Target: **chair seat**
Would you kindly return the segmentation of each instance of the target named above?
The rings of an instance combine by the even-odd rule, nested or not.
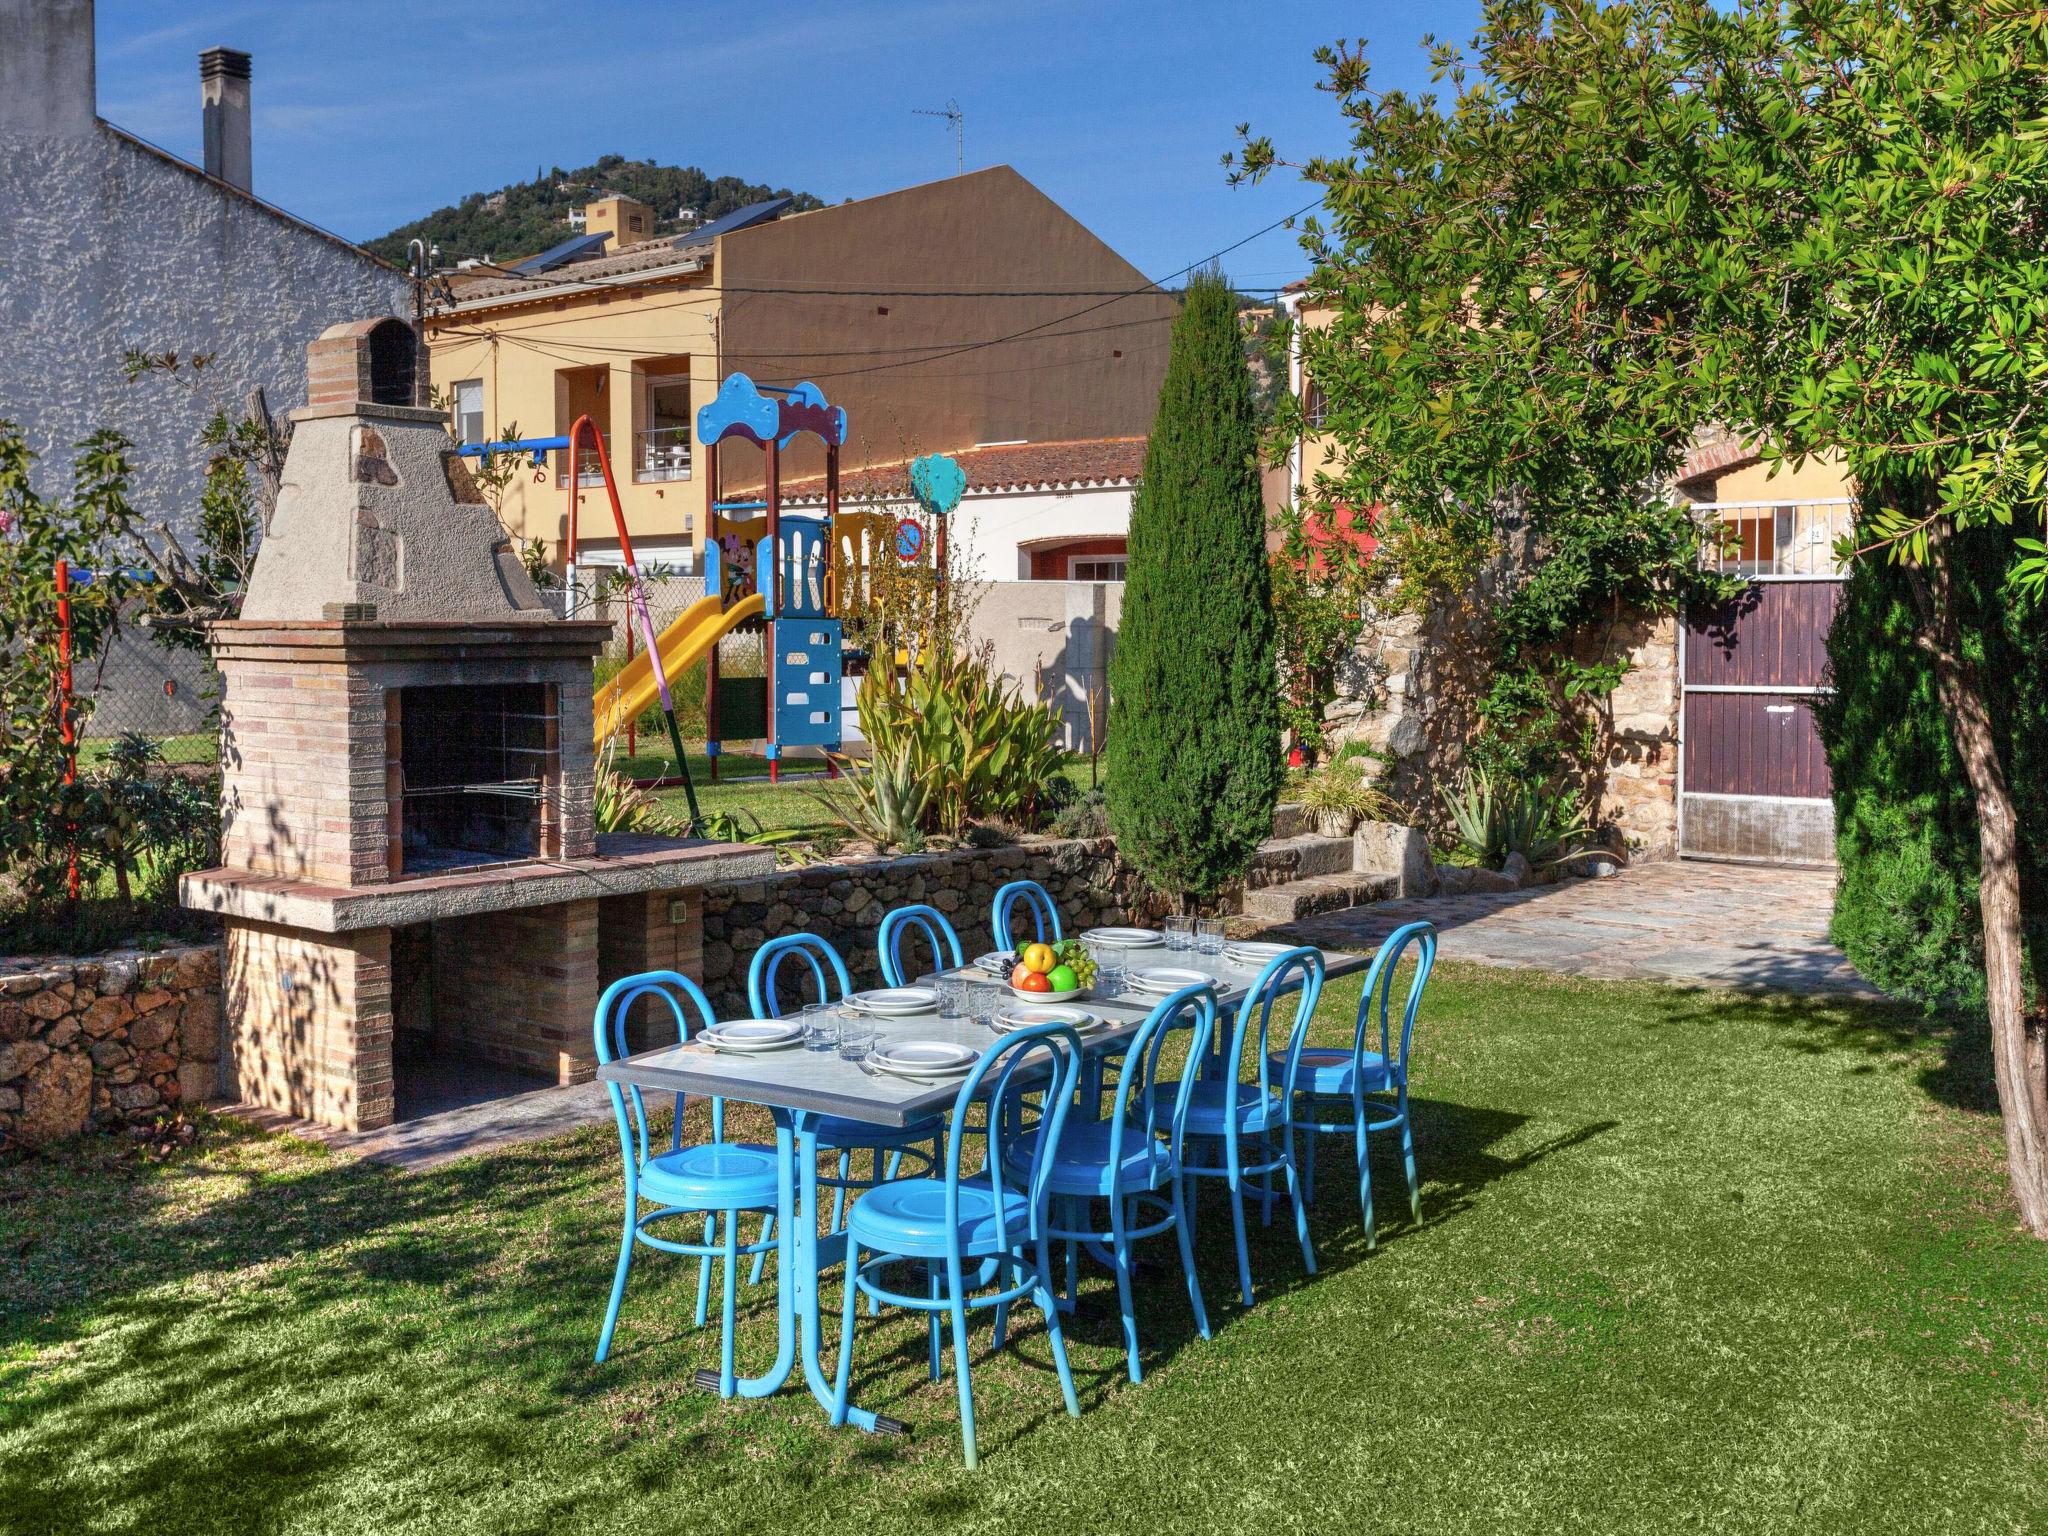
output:
[[[638,1172],[641,1195],[662,1204],[700,1210],[747,1209],[773,1209],[777,1203],[777,1148],[756,1143],[710,1143],[660,1154],[643,1161]]]
[[[1258,1084],[1204,1079],[1197,1083],[1191,1092],[1185,1130],[1190,1134],[1216,1136],[1224,1134],[1227,1125],[1233,1118],[1240,1133],[1255,1133],[1283,1124],[1285,1112],[1280,1093],[1262,1090]]]
[[[886,1182],[863,1193],[852,1207],[847,1224],[849,1239],[871,1250],[911,1257],[943,1258],[947,1255],[946,1186],[944,1179],[922,1178]],[[958,1226],[962,1256],[984,1256],[1021,1246],[1027,1239],[1031,1204],[1023,1192],[1007,1188],[1001,1193],[1008,1243],[998,1242],[996,1198],[986,1181],[962,1181],[959,1187]]]
[[[895,1149],[924,1143],[943,1133],[943,1127],[937,1117],[902,1127],[893,1127],[834,1116],[822,1116],[814,1122],[820,1150],[833,1151],[870,1148]]]
[[[1391,1090],[1395,1084],[1384,1057],[1378,1052],[1353,1053],[1339,1048],[1304,1048],[1299,1056],[1295,1080],[1296,1091],[1318,1097],[1347,1097],[1353,1093],[1354,1078],[1362,1067],[1362,1089],[1367,1093]],[[1274,1052],[1269,1057],[1273,1080],[1284,1083],[1286,1060],[1285,1052]]]
[[[1093,1196],[1157,1189],[1173,1177],[1174,1163],[1167,1143],[1127,1120],[1117,1168],[1110,1167],[1111,1121],[1069,1121],[1063,1132],[1049,1176],[1049,1187],[1058,1194]],[[1017,1179],[1027,1178],[1036,1152],[1038,1132],[1034,1130],[1005,1146],[1004,1165]]]

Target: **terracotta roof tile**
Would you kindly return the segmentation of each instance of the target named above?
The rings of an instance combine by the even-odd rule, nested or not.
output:
[[[672,235],[628,245],[610,254],[572,262],[529,277],[492,277],[466,283],[455,292],[458,305],[485,299],[513,299],[530,296],[544,296],[550,289],[669,266],[692,256],[708,256],[712,250],[710,243],[691,244],[685,238]]]
[[[1130,483],[1137,479],[1143,469],[1147,440],[1143,435],[1097,439],[1032,442],[953,450],[950,454],[965,472],[970,493],[1055,487],[1082,487]],[[841,473],[841,500],[877,500],[909,497],[907,463],[901,462]],[[782,494],[789,501],[821,500],[825,488],[822,476],[785,483]]]

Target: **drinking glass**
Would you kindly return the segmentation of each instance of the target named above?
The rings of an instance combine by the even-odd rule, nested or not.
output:
[[[1096,962],[1095,992],[1099,997],[1112,998],[1122,993],[1128,984],[1127,949],[1124,945],[1097,941],[1091,943],[1090,948]]]
[[[838,1009],[819,1004],[806,1007],[800,1017],[804,1032],[803,1046],[807,1051],[824,1052],[834,1049],[838,1043],[840,1030],[840,1013]]]
[[[970,1016],[978,1023],[987,1024],[991,1022],[996,1012],[1001,1006],[1007,990],[1001,982],[991,981],[969,981],[967,988],[967,1008]]]
[[[1223,918],[1200,919],[1195,925],[1194,945],[1197,953],[1210,956],[1218,955],[1222,952],[1225,942],[1225,924]]]
[[[875,1047],[877,1027],[873,1020],[850,1011],[840,1019],[838,1034],[838,1053],[842,1059],[857,1062],[863,1061]]]
[[[1187,951],[1192,947],[1194,930],[1194,918],[1187,916],[1170,916],[1165,919],[1163,926],[1166,948],[1172,951]]]
[[[966,1000],[967,979],[953,973],[941,972],[934,983],[938,998],[937,1011],[939,1018],[953,1019],[961,1016]]]

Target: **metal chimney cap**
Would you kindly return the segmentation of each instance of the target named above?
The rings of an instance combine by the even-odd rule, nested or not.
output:
[[[248,52],[217,46],[203,51],[200,55],[201,80],[221,77],[249,80],[251,76],[251,56]]]

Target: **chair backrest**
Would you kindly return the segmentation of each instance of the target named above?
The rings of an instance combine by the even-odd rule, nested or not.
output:
[[[1028,942],[1056,942],[1063,937],[1058,912],[1049,894],[1036,881],[1020,880],[1005,884],[996,892],[992,906],[992,931],[996,949],[1000,951],[1018,947],[1012,936],[1012,917],[1018,904],[1025,905],[1032,920],[1033,936]]]
[[[773,937],[756,951],[748,972],[748,1000],[752,1016],[762,1019],[781,1018],[782,1010],[776,987],[777,977],[786,960],[799,959],[808,969],[819,1003],[843,1001],[853,989],[848,969],[834,946],[825,938],[804,931]]]
[[[1433,967],[1437,946],[1437,928],[1432,922],[1420,921],[1398,928],[1383,942],[1369,969],[1360,1003],[1354,1049],[1361,1054],[1369,1048],[1372,1020],[1377,1019],[1378,1047],[1382,1057],[1391,1067],[1397,1080],[1404,1083],[1413,1032],[1423,994]],[[1402,1016],[1397,1055],[1389,1049],[1392,1043],[1390,1013],[1395,977],[1403,952],[1412,944],[1417,946],[1416,966]]]
[[[1325,965],[1320,950],[1309,945],[1289,949],[1268,961],[1246,995],[1236,1015],[1220,1068],[1229,1080],[1242,1080],[1248,1047],[1255,1067],[1254,1078],[1262,1095],[1274,1090],[1269,1037],[1273,1011],[1290,989],[1295,990],[1295,1010],[1289,1028],[1280,1085],[1291,1089],[1299,1056],[1325,980]],[[1226,1120],[1234,1135],[1235,1117]]]
[[[1012,1242],[1004,1192],[1013,1189],[1027,1198],[1027,1225],[1016,1241],[1036,1241],[1043,1232],[1058,1144],[1073,1099],[1082,1054],[1078,1036],[1069,1025],[1047,1024],[1014,1031],[987,1048],[961,1085],[951,1113],[950,1146],[965,1146],[971,1106],[986,1098],[987,1154],[985,1165],[971,1176],[988,1179],[994,1199],[999,1241]],[[1020,1099],[1026,1091],[1044,1094],[1028,1163],[1020,1179],[1006,1168],[1004,1144],[1021,1124]],[[959,1191],[963,1170],[961,1157],[948,1157],[945,1184],[945,1229],[959,1259]]]
[[[675,1020],[678,1045],[686,1042],[693,1028],[706,1028],[716,1020],[705,993],[691,979],[670,970],[630,975],[612,983],[601,996],[594,1012],[593,1031],[599,1063],[604,1065],[629,1053],[626,1035],[627,1019],[641,998],[653,998],[667,1004]],[[641,1088],[608,1081],[606,1085],[630,1175],[649,1154],[648,1118]],[[676,1093],[671,1150],[680,1146],[684,1094]],[[712,1100],[713,1139],[723,1140],[722,1100]],[[693,1003],[698,1022],[693,1027],[683,1002]]]
[[[1113,1168],[1122,1166],[1126,1133],[1151,1139],[1164,1134],[1174,1165],[1180,1160],[1188,1107],[1198,1075],[1193,1067],[1204,1059],[1213,1038],[1218,1012],[1214,985],[1205,983],[1184,987],[1158,1002],[1126,1045],[1116,1084],[1108,1163]],[[1192,1030],[1187,1057],[1189,1066],[1174,1084],[1171,1105],[1161,1105],[1157,1080],[1159,1060],[1171,1032],[1182,1029]]]
[[[895,908],[884,917],[878,930],[877,943],[882,973],[886,984],[893,987],[903,986],[920,973],[903,964],[903,940],[911,932],[921,933],[932,953],[934,970],[957,969],[964,964],[963,950],[957,933],[944,915],[929,905],[916,904]]]

